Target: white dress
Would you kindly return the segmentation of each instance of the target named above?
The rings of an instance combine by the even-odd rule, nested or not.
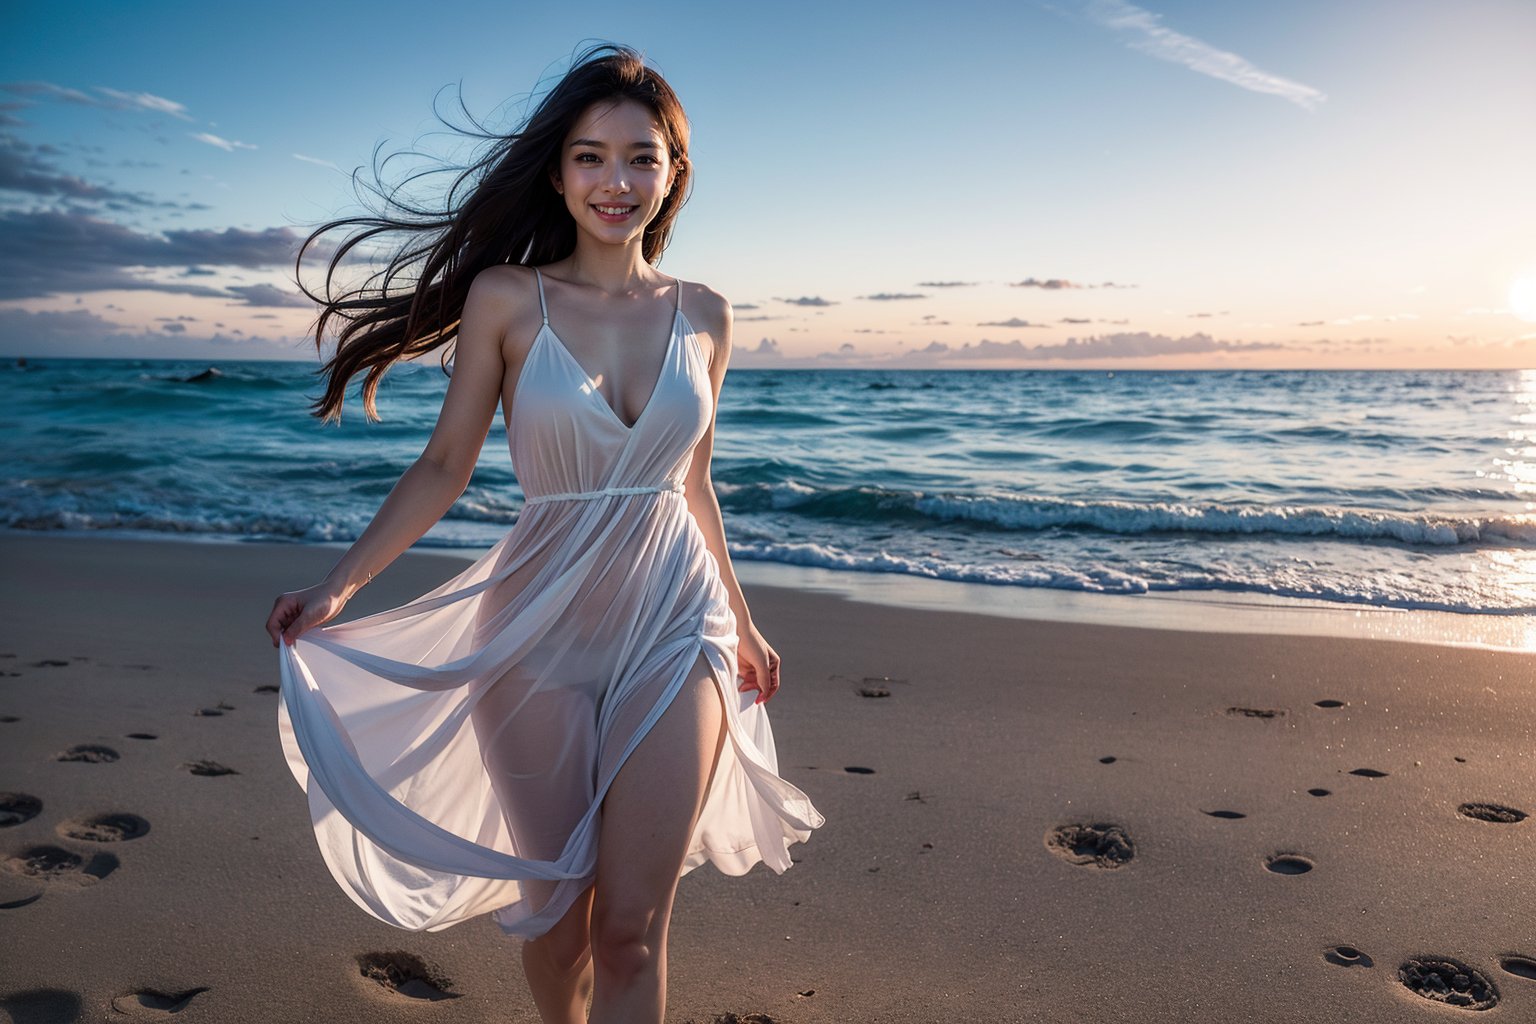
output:
[[[710,861],[726,874],[742,875],[760,860],[780,874],[792,863],[787,849],[824,821],[805,793],[780,777],[766,705],[737,690],[737,632],[720,571],[682,492],[693,449],[713,419],[713,394],[702,348],[678,301],[662,370],[636,423],[625,425],[551,328],[540,273],[538,281],[544,320],[516,384],[508,431],[512,466],[528,500],[514,527],[475,563],[427,594],[392,610],[305,631],[293,645],[280,644],[279,734],[288,766],[306,792],[320,852],[342,890],[371,915],[403,929],[437,931],[488,911],[505,933],[532,939],[551,927],[594,879],[602,800],[621,766],[677,694],[702,650],[723,700],[728,737],[681,872]]]

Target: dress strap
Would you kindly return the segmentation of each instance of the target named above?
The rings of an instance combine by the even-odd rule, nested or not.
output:
[[[534,269],[538,285],[539,296],[544,325],[548,327],[548,322],[547,308],[544,291],[542,283],[542,276],[537,266]]]
[[[674,278],[674,284],[677,292],[676,299],[676,311],[681,312],[681,283],[680,279]]]

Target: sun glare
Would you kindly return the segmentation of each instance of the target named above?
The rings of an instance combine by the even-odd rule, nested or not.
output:
[[[1520,275],[1511,283],[1508,299],[1508,307],[1514,315],[1527,322],[1536,322],[1536,270],[1529,270]]]

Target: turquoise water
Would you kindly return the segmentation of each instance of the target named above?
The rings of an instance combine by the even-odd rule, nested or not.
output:
[[[1225,592],[1300,597],[1350,604],[1491,614],[1530,614],[1536,607],[1536,371],[1291,372],[731,370],[721,397],[713,471],[734,559],[1083,592]],[[359,398],[349,397],[347,422],[323,427],[305,411],[320,388],[309,363],[35,359],[0,367],[0,419],[7,441],[0,463],[0,526],[14,530],[86,531],[308,543],[354,540],[429,437],[448,381],[435,362],[393,369],[379,394],[383,424],[365,424]],[[516,523],[522,500],[498,414],[469,489],[419,546],[484,549]]]

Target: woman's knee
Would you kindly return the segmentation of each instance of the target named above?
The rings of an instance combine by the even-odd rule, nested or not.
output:
[[[590,887],[552,928],[526,945],[525,950],[539,955],[549,966],[563,974],[571,973],[583,967],[591,955],[591,935],[590,912],[592,893]]]
[[[597,972],[612,979],[630,979],[654,968],[664,939],[665,911],[657,908],[634,906],[606,906],[600,898],[593,914],[590,936],[592,954]]]

